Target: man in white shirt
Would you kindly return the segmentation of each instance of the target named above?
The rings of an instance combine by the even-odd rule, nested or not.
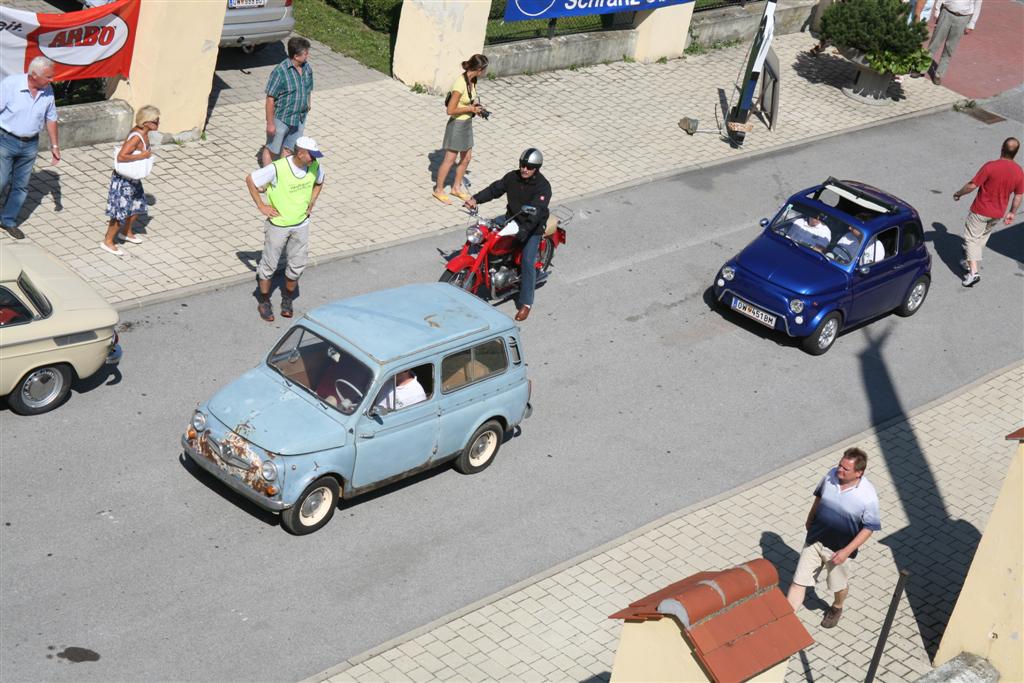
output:
[[[412,370],[406,370],[396,374],[394,381],[394,391],[385,391],[379,396],[376,406],[391,411],[397,410],[426,400],[427,395]]]
[[[962,36],[972,32],[980,14],[982,0],[936,0],[932,13],[932,18],[938,17],[928,48],[934,61],[937,57],[940,49],[942,49],[942,55],[932,73],[932,82],[939,86]]]
[[[817,250],[822,251],[829,246],[832,237],[831,230],[816,216],[798,217],[792,224],[791,236],[795,236],[798,240],[808,245]],[[798,234],[793,235],[794,231]]]

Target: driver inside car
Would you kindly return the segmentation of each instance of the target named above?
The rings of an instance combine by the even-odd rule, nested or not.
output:
[[[831,230],[821,220],[818,216],[807,216],[806,218],[801,216],[793,222],[792,227],[791,234],[798,231],[797,238],[802,242],[808,244],[811,248],[822,251],[827,248],[832,238]]]
[[[393,387],[387,385],[379,396],[375,407],[393,411],[425,401],[427,397],[425,391],[413,372],[409,369],[396,374],[393,380]]]

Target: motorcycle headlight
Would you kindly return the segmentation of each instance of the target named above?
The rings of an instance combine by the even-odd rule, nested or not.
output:
[[[191,425],[197,432],[201,432],[205,429],[207,421],[205,416],[202,412],[197,410],[194,413],[191,419]]]
[[[467,229],[466,234],[466,238],[467,242],[474,244],[478,244],[482,243],[483,239],[483,235],[479,228],[474,226]]]
[[[264,480],[270,482],[275,480],[278,474],[276,465],[273,461],[267,460],[262,463],[261,468],[261,475]]]
[[[794,299],[789,302],[789,308],[793,313],[798,314],[803,311],[805,306],[803,301],[799,299]]]
[[[735,269],[729,265],[725,265],[722,269],[721,273],[724,280],[728,281],[732,281],[735,276]]]

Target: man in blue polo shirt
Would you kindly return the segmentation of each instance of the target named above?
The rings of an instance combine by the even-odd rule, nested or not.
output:
[[[31,61],[27,73],[9,75],[0,82],[0,197],[9,184],[10,190],[0,214],[0,226],[18,240],[25,236],[17,226],[18,215],[27,196],[32,167],[36,160],[39,134],[45,124],[50,137],[52,162],[56,165],[60,160],[57,115],[53,90],[50,84],[55,74],[54,63],[46,57],[38,56]]]
[[[856,557],[859,548],[874,532],[881,529],[877,494],[873,486],[864,475],[867,461],[867,455],[860,448],[850,448],[845,451],[837,467],[830,470],[814,491],[815,498],[805,524],[807,535],[787,597],[795,612],[802,605],[807,587],[814,585],[821,570],[825,568],[827,587],[835,594],[833,603],[826,611],[820,626],[831,629],[838,624],[847,595],[852,559]]]

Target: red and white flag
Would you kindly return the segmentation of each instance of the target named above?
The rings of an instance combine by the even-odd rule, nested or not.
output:
[[[55,63],[55,79],[60,81],[113,76],[129,76],[141,0],[116,0],[111,4],[63,14],[41,14],[0,6],[0,78],[15,73],[25,73],[31,60],[40,55],[50,58]]]

